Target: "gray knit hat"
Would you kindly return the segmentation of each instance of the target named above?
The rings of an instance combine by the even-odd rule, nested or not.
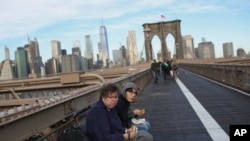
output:
[[[138,94],[139,92],[139,90],[135,83],[131,82],[128,82],[124,84],[122,90],[121,89],[121,93],[125,98],[125,92],[128,88],[132,88],[136,90]]]

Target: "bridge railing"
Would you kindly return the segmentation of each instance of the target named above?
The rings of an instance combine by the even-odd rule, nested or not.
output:
[[[250,65],[248,64],[214,64],[194,63],[179,63],[180,67],[187,70],[195,73],[200,75],[214,80],[231,86],[242,90],[245,91],[250,92]]]
[[[120,77],[114,79],[110,79],[102,83],[97,84],[86,87],[76,89],[66,93],[60,96],[51,97],[39,100],[37,103],[26,106],[19,107],[6,111],[0,113],[0,136],[1,140],[8,141],[22,141],[31,137],[37,135],[47,141],[55,141],[57,137],[67,126],[62,126],[67,123],[71,123],[68,125],[72,127],[71,121],[74,113],[85,108],[91,107],[99,98],[99,93],[100,89],[104,83],[114,83],[121,88],[124,83],[132,81],[137,84],[140,90],[143,90],[146,85],[152,77],[151,72],[149,68],[145,68],[135,71],[132,68],[129,73],[125,74]]]

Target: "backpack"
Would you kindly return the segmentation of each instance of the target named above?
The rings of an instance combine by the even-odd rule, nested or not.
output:
[[[162,67],[161,65],[163,71],[169,71],[169,67],[166,65],[168,64],[162,63]]]

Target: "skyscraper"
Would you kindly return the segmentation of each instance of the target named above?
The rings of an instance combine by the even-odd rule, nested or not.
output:
[[[200,58],[203,59],[214,59],[215,57],[214,44],[211,42],[201,42],[203,43],[199,43],[198,46],[198,53]]]
[[[234,56],[233,43],[231,42],[227,42],[229,43],[223,43],[223,54],[224,58],[229,58]]]
[[[60,71],[61,73],[61,57],[62,53],[61,48],[61,42],[57,40],[52,40],[51,43],[52,55],[52,59],[50,60],[49,61],[45,67],[46,67],[46,70],[50,69],[48,68],[52,69],[54,70],[49,71],[55,74],[59,73]],[[49,66],[52,65],[54,66]]]
[[[116,64],[120,64],[120,58],[119,54],[120,56],[120,51],[118,50],[114,50],[112,51],[113,53],[113,63]]]
[[[74,41],[73,42],[72,55],[74,55],[79,59],[74,59],[78,61],[75,61],[73,60],[69,63],[78,63],[77,67],[80,67],[76,69],[71,69],[74,70],[83,71],[83,68],[87,68],[83,66],[85,65],[84,63],[83,56],[81,54],[81,47],[80,40],[76,40]],[[73,66],[72,66],[72,68],[76,68]],[[70,64],[73,65],[74,65],[75,64]],[[63,72],[63,67],[62,70]]]
[[[98,61],[102,61],[103,55],[102,47],[100,42],[98,42],[98,56],[99,56],[97,60]]]
[[[121,66],[127,66],[126,55],[126,49],[124,45],[122,45],[119,50],[120,54],[119,57],[120,55],[119,61],[120,59]]]
[[[73,47],[72,50],[72,54],[74,55],[81,56],[81,52],[80,48],[76,47]]]
[[[100,32],[100,43],[102,50],[102,56],[103,54],[102,58],[99,58],[103,60],[103,63],[105,67],[109,67],[107,66],[108,64],[108,62],[110,58],[109,57],[109,51],[108,40],[107,31],[106,27],[102,25],[99,30]]]
[[[1,74],[0,75],[0,80],[5,80],[14,79],[15,76],[14,73],[12,66],[13,63],[12,62],[10,59],[9,50],[6,46],[5,48],[5,52],[4,50],[5,54],[5,60],[3,62],[2,66],[2,70],[0,70]]]
[[[41,72],[41,66],[43,66],[42,57],[40,56],[39,45],[37,38],[35,38],[33,42],[33,40],[29,40],[29,44],[24,46],[27,51],[28,55],[29,69],[31,70],[29,70],[31,74],[39,74],[40,76]]]
[[[61,54],[61,42],[57,40],[52,40],[51,42],[52,56],[54,58],[58,58]]]
[[[94,56],[93,53],[93,46],[90,35],[86,35],[85,38],[85,45],[86,49],[85,53],[85,57],[88,59],[92,58],[92,60]]]
[[[28,56],[27,52],[24,48],[20,47],[18,47],[16,52],[15,53],[15,57],[17,68],[17,74],[18,78],[27,78],[28,76]]]
[[[48,75],[54,75],[58,73],[59,73],[58,66],[60,65],[58,63],[60,62],[56,59],[54,58],[50,58],[52,59],[47,60],[45,64],[45,68],[47,76]]]
[[[40,56],[39,45],[37,38],[35,36],[34,41],[35,55],[36,57]]]
[[[4,50],[5,54],[5,58],[6,60],[10,60],[10,57],[9,48],[5,47],[5,52]]]
[[[82,56],[81,53],[80,40],[76,40],[74,41],[73,42],[72,53],[73,55]]]
[[[184,58],[189,59],[191,59],[196,58],[194,54],[194,44],[193,39],[191,35],[187,35],[182,38],[184,53]]]
[[[80,71],[80,67],[79,64],[80,64],[79,60],[79,56],[77,55],[65,55],[61,57],[62,62],[61,60],[62,71],[63,73],[66,72],[71,72]]]
[[[128,31],[127,42],[127,51],[129,63],[131,65],[138,63],[138,54],[137,45],[136,38],[136,34],[134,30],[130,31]]]

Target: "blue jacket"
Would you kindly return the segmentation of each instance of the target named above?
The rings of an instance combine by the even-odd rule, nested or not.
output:
[[[123,135],[125,131],[125,128],[123,128],[120,120],[117,114],[116,110],[112,109],[109,111],[107,110],[105,105],[104,104],[100,99],[90,110],[87,115],[86,120],[86,131],[87,135],[90,140],[91,141],[124,141],[124,139]]]

